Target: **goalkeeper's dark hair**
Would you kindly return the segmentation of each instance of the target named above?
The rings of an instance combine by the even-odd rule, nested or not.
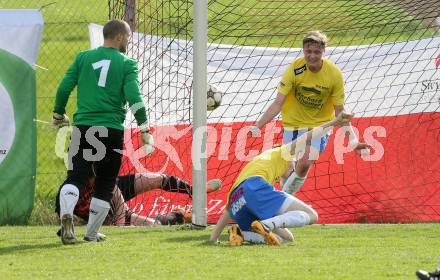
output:
[[[113,39],[119,34],[127,34],[130,29],[129,24],[122,20],[112,19],[105,24],[103,29],[103,33],[104,39]]]

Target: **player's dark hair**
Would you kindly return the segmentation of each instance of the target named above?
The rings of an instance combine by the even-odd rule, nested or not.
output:
[[[125,34],[128,32],[129,26],[126,22],[121,20],[114,19],[109,21],[104,25],[103,32],[104,39],[113,39],[119,34]]]

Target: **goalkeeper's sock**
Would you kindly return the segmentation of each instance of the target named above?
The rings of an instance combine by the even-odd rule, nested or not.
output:
[[[175,192],[188,194],[190,197],[192,194],[192,187],[190,184],[183,180],[174,176],[163,175],[162,188],[163,190],[171,192]]]
[[[297,172],[293,172],[289,177],[286,182],[284,182],[282,190],[287,193],[293,195],[297,192],[304,183],[307,177],[300,177],[295,173]]]
[[[297,227],[301,227],[306,225],[310,223],[310,217],[307,213],[303,211],[296,210],[294,211],[290,211],[285,213],[268,219],[262,220],[261,221],[262,223],[272,230],[276,228]]]
[[[60,193],[59,199],[60,205],[60,218],[64,216],[65,214],[69,214],[73,217],[73,212],[78,200],[79,196],[79,189],[75,186],[71,184],[66,184],[61,188]]]
[[[110,204],[106,201],[98,199],[94,197],[93,197],[91,201],[90,206],[89,217],[87,227],[87,231],[85,235],[85,238],[90,239],[96,239],[97,235],[97,234],[105,219],[108,213],[110,208]]]

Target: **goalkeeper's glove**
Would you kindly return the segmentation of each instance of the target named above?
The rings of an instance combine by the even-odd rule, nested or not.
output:
[[[148,156],[152,154],[154,150],[154,139],[148,127],[144,127],[146,128],[141,128],[141,137],[143,145],[145,148]]]
[[[70,122],[68,116],[65,114],[59,114],[55,112],[53,113],[52,122],[52,126],[57,129],[58,129],[65,126],[69,126]]]

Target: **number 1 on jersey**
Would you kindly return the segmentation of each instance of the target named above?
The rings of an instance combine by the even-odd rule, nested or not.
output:
[[[103,87],[105,88],[107,75],[111,60],[100,60],[100,61],[93,63],[92,66],[94,70],[101,68],[102,68],[99,77],[98,86]]]

